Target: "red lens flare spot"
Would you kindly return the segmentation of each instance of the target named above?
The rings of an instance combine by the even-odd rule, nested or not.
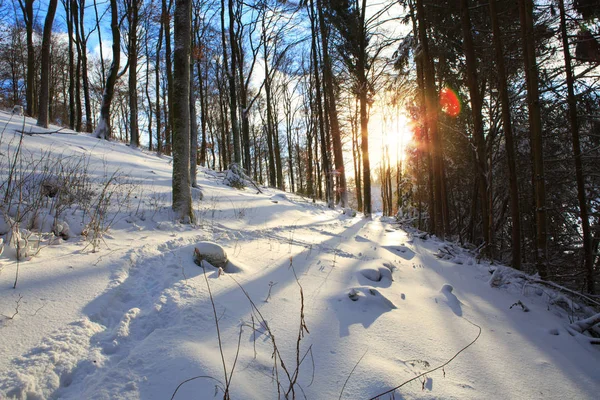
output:
[[[440,91],[439,100],[442,111],[451,117],[455,117],[459,115],[461,110],[461,104],[459,99],[456,93],[452,89],[448,88],[444,88]]]

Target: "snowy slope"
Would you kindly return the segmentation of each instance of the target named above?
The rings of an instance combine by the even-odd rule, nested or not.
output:
[[[14,252],[7,250],[0,259],[0,377],[0,398],[55,399],[169,399],[184,380],[201,376],[180,386],[175,399],[222,397],[226,382],[215,322],[217,316],[231,399],[270,399],[284,396],[293,380],[295,397],[313,399],[369,399],[444,363],[478,337],[476,341],[443,368],[428,374],[396,390],[396,399],[595,399],[600,391],[600,348],[568,334],[566,313],[550,301],[551,292],[517,284],[490,285],[490,265],[476,262],[468,252],[403,230],[383,219],[352,218],[300,197],[264,187],[261,194],[251,187],[240,191],[223,185],[223,174],[201,169],[198,178],[204,200],[196,193],[197,226],[177,225],[170,211],[170,160],[81,134],[56,134],[24,136],[23,147],[33,157],[48,150],[63,157],[88,157],[91,175],[100,180],[118,170],[133,193],[95,253],[84,238],[77,235],[58,245],[45,247],[29,261],[20,262],[17,289],[12,289],[17,269]],[[194,247],[203,240],[218,243],[230,257],[224,274],[207,264],[204,270],[194,263]],[[0,112],[1,158],[13,154],[23,124]],[[509,307],[520,299],[531,311]],[[277,370],[273,370],[273,341],[277,347]],[[306,329],[298,346],[302,314]],[[452,257],[438,257],[441,248],[453,253]],[[27,120],[25,130],[40,131]]]

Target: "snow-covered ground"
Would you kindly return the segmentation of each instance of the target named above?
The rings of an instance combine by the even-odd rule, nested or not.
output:
[[[74,205],[63,214],[70,231],[69,239],[50,246],[45,242],[37,255],[16,265],[15,250],[7,246],[0,260],[0,398],[46,399],[170,399],[189,399],[222,398],[226,386],[232,399],[306,398],[311,399],[362,399],[374,397],[451,360],[450,363],[403,386],[395,392],[395,399],[597,399],[600,392],[600,346],[591,345],[585,336],[568,334],[570,321],[591,313],[558,293],[505,269],[478,262],[471,253],[433,238],[399,228],[392,221],[349,216],[295,195],[265,188],[237,190],[223,184],[225,175],[201,168],[197,178],[204,198],[195,190],[196,226],[176,224],[170,211],[171,166],[168,158],[88,136],[63,131],[49,135],[23,136],[23,160],[34,160],[48,154],[61,155],[62,160],[85,160],[96,196],[115,171],[112,211],[119,210],[108,231],[92,245],[85,212]],[[19,121],[0,111],[0,158],[13,157],[21,136],[15,131],[41,132],[33,120]],[[229,259],[222,272],[203,261],[204,269],[195,263],[194,249],[207,250],[207,241],[224,247]],[[18,268],[18,283],[13,287]]]

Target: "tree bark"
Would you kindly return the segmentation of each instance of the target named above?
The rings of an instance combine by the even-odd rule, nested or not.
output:
[[[118,17],[118,7],[117,0],[110,0],[111,16],[111,28],[113,44],[112,43],[113,60],[107,76],[107,80],[102,100],[99,122],[95,130],[94,135],[99,138],[109,140],[111,137],[111,105],[114,95],[114,90],[119,71],[120,61],[120,33]]]
[[[162,154],[163,150],[163,144],[161,128],[161,123],[160,80],[160,54],[162,46],[163,38],[163,24],[160,24],[159,29],[159,34],[158,39],[156,45],[155,68],[155,85],[156,101],[155,99],[156,107],[156,142],[157,150],[158,154]]]
[[[172,207],[181,223],[194,223],[194,216],[192,206],[190,185],[191,181],[189,164],[190,160],[190,84],[191,22],[191,0],[176,0],[174,16],[174,37],[175,45],[174,58],[173,105],[173,176],[172,183],[173,199]]]
[[[170,9],[171,11],[172,0],[170,0],[168,6],[166,0],[162,0],[162,5],[163,21],[165,41],[165,63],[167,79],[167,106],[168,110],[166,115],[165,134],[165,141],[164,150],[167,155],[171,155],[172,145],[172,139],[171,134],[173,127],[173,115],[172,111],[173,105],[173,68],[172,61],[171,38],[171,33],[170,24],[171,16]]]
[[[431,145],[431,152],[434,206],[433,212],[434,220],[433,232],[439,237],[444,238],[444,221],[442,201],[443,201],[442,190],[442,182],[443,176],[441,162],[441,146],[442,142],[438,130],[438,121],[437,96],[435,84],[435,75],[430,53],[426,27],[424,6],[423,5],[423,0],[416,0],[416,6],[419,36],[422,51],[421,54],[423,66],[425,94],[425,113],[424,118],[426,119],[428,128]]]
[[[489,248],[492,244],[490,240],[490,227],[488,195],[488,184],[486,146],[483,129],[482,103],[477,72],[477,61],[475,53],[471,29],[472,29],[468,0],[460,0],[461,22],[463,38],[463,46],[465,54],[467,71],[467,83],[469,90],[472,117],[473,119],[473,136],[475,147],[475,153],[476,159],[475,166],[476,170],[475,173],[480,175],[479,184],[479,194],[482,206],[481,209],[483,237],[485,243],[484,250],[484,254],[491,255]]]
[[[535,50],[535,43],[533,23],[533,0],[518,0],[519,9],[526,80],[532,154],[533,162],[536,226],[536,266],[541,278],[546,280],[547,274],[547,232],[546,209],[546,195],[543,158],[542,128],[538,81],[538,73]]]
[[[44,128],[48,128],[49,118],[48,114],[49,110],[49,96],[50,64],[50,52],[53,22],[56,11],[58,0],[50,0],[43,30],[41,67],[41,84],[39,100],[39,114],[37,122],[37,125]]]
[[[18,0],[21,7],[26,28],[27,52],[27,64],[26,87],[26,114],[31,117],[34,117],[36,112],[35,107],[36,106],[34,97],[35,83],[35,49],[33,43],[33,25],[34,21],[33,8],[33,4],[34,0]]]
[[[343,156],[343,151],[341,139],[341,134],[338,117],[337,107],[337,103],[335,95],[335,85],[333,77],[332,68],[329,52],[329,39],[323,11],[322,1],[318,1],[318,7],[319,23],[321,34],[323,61],[323,81],[327,99],[330,129],[333,147],[335,169],[338,180],[338,190],[340,197],[340,205],[344,208],[348,206],[348,199],[346,177]]]
[[[129,78],[128,83],[129,105],[130,141],[130,145],[137,148],[140,144],[138,121],[138,105],[137,82],[138,41],[137,35],[137,31],[139,20],[139,0],[129,0],[129,47],[128,51],[129,67]]]
[[[492,26],[496,66],[500,99],[502,110],[502,123],[505,139],[505,145],[509,175],[511,218],[512,227],[511,234],[512,267],[516,269],[521,269],[521,219],[519,201],[519,193],[516,168],[516,162],[515,149],[510,110],[510,104],[508,92],[508,88],[501,33],[498,18],[498,14],[496,6],[496,0],[489,0],[491,22]]]
[[[566,26],[566,16],[564,4],[564,0],[558,0],[560,12],[560,24],[562,39],[567,86],[567,97],[569,121],[572,138],[572,143],[575,165],[577,188],[579,206],[583,238],[584,262],[584,266],[586,275],[587,291],[591,294],[595,294],[595,281],[593,264],[592,241],[592,237],[590,227],[586,192],[583,171],[583,162],[580,142],[579,127],[577,112],[577,103],[574,90],[574,80]]]

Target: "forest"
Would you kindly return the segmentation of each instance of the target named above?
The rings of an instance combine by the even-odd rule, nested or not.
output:
[[[9,111],[21,105],[25,115],[36,118],[42,128],[51,124],[173,157],[173,206],[185,223],[192,220],[190,188],[196,186],[196,166],[222,171],[237,165],[253,182],[326,202],[330,208],[354,209],[368,216],[379,213],[477,252],[481,258],[501,263],[595,296],[600,280],[600,5],[597,0],[300,0],[0,0],[0,105]]]

